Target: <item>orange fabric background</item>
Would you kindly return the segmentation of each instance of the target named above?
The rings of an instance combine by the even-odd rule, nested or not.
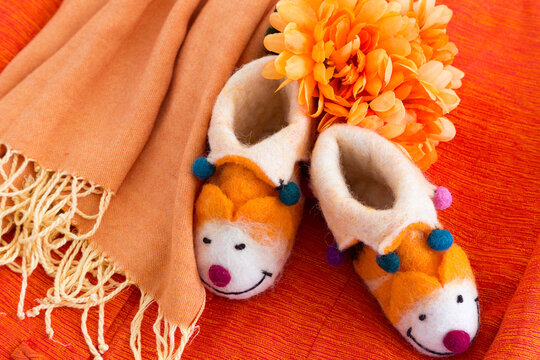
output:
[[[459,93],[463,103],[452,114],[458,133],[453,141],[440,147],[440,160],[427,172],[431,182],[449,187],[454,195],[453,207],[439,214],[442,221],[468,253],[477,278],[482,314],[481,330],[471,350],[455,359],[540,359],[540,180],[539,82],[540,74],[536,61],[540,58],[540,8],[535,0],[472,2],[468,0],[445,0],[455,13],[448,32],[461,51],[454,64],[467,73]],[[325,249],[333,240],[313,201],[309,201],[292,256],[281,280],[273,290],[255,299],[237,302],[211,297],[199,323],[200,332],[185,352],[184,359],[422,359],[391,326],[353,270],[349,259],[337,269],[326,264]],[[15,310],[20,288],[20,277],[5,268],[0,268],[0,316],[0,359],[31,359],[32,349],[49,359],[91,359],[80,333],[80,311],[64,309],[53,311],[54,342],[46,337],[42,317],[18,321]],[[60,0],[2,0],[0,4],[0,70],[31,38],[51,15]],[[132,359],[129,347],[129,324],[138,307],[138,290],[131,288],[107,304],[106,339],[111,346],[104,359]],[[157,310],[154,305],[147,313],[143,327],[144,358],[153,358],[154,338],[151,326]],[[42,271],[36,271],[29,281],[27,299],[31,300],[44,294],[50,281]],[[92,312],[88,324],[96,324],[97,314]]]

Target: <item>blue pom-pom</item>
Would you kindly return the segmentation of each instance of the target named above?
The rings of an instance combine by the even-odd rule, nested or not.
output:
[[[394,252],[390,252],[390,253],[384,255],[380,255],[376,257],[376,261],[380,268],[389,273],[393,273],[397,272],[400,266],[400,260],[398,254]]]
[[[443,229],[434,229],[428,237],[429,246],[433,249],[437,251],[444,251],[448,249],[452,246],[453,242],[453,238],[452,234],[448,231]]]
[[[202,180],[205,180],[212,176],[215,173],[216,167],[212,164],[204,157],[198,157],[193,164],[192,169],[193,174],[198,178]]]
[[[284,185],[280,188],[279,197],[280,201],[284,204],[288,206],[291,206],[295,204],[299,201],[301,193],[299,188],[297,184],[293,182],[289,182],[288,184]]]

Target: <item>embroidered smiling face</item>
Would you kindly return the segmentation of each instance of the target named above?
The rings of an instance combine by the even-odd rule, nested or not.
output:
[[[416,303],[414,307],[404,313],[401,319],[395,326],[402,335],[419,351],[430,356],[448,356],[461,353],[467,350],[477,333],[479,324],[479,311],[478,294],[474,283],[470,280],[456,280],[436,291],[428,297]]]
[[[427,236],[431,230],[412,225],[404,236],[401,243],[395,251],[400,260],[399,270],[393,273],[386,272],[377,263],[377,253],[367,246],[361,248],[354,263],[356,270],[379,302],[387,317],[407,341],[420,352],[433,357],[448,356],[464,352],[475,338],[479,325],[479,308],[478,295],[472,270],[466,254],[456,243],[445,251],[438,251],[431,249],[427,242]]]
[[[195,240],[195,249],[199,274],[201,279],[208,289],[216,294],[234,299],[245,299],[262,292],[272,285],[283,267],[288,255],[286,241],[270,241],[265,244],[253,239],[246,229],[250,224],[235,223],[223,221],[207,222],[197,230]],[[259,235],[264,237],[264,231]]]
[[[205,184],[195,204],[195,253],[200,278],[209,290],[219,295],[233,299],[245,299],[264,291],[274,283],[289,256],[302,210],[302,201],[292,206],[286,206],[278,198],[278,191],[258,178],[252,171],[241,165],[229,163],[219,168],[211,183]]]

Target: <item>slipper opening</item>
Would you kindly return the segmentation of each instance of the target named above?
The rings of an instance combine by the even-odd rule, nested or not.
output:
[[[286,91],[274,92],[278,87],[280,82],[277,80],[268,80],[261,77],[250,86],[243,95],[243,99],[237,103],[234,115],[234,133],[241,144],[250,146],[254,145],[275,134],[288,125],[288,112],[290,108],[289,99]]]
[[[343,142],[339,142],[340,156],[340,167],[351,196],[364,205],[379,210],[385,210],[393,207],[395,200],[395,195],[385,179],[381,167],[385,164],[376,164],[368,149],[358,148],[359,144],[348,144]]]

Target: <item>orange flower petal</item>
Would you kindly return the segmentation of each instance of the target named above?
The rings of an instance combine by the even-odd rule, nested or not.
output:
[[[404,132],[406,125],[404,124],[387,124],[376,130],[382,136],[388,139],[392,139],[399,136],[400,135]]]
[[[329,79],[327,76],[327,70],[324,64],[322,63],[316,63],[313,69],[313,74],[315,81],[327,85],[329,81]]]
[[[384,0],[367,0],[358,11],[356,11],[358,21],[372,24],[378,21],[385,14],[387,7],[387,2]]]
[[[274,64],[275,64],[276,71],[281,74],[286,75],[286,67],[287,61],[294,55],[288,51],[284,51],[279,54],[275,60]]]
[[[389,110],[385,112],[377,112],[377,115],[386,123],[406,126],[407,122],[406,119],[406,111],[404,106],[402,102],[397,98],[395,105]]]
[[[331,37],[334,41],[336,47],[339,48],[343,47],[347,42],[347,36],[349,32],[350,28],[350,20],[347,15],[343,15],[334,21],[330,30],[331,32]]]
[[[284,30],[287,23],[283,21],[279,14],[276,12],[272,12],[272,13],[270,16],[269,20],[272,27],[281,32]]]
[[[294,54],[308,54],[311,52],[313,45],[313,39],[309,36],[307,34],[303,33],[296,29],[296,24],[292,23],[285,28],[284,37],[284,47],[288,50]]]
[[[443,71],[443,64],[438,61],[429,61],[420,67],[417,74],[419,80],[432,84],[436,81]]]
[[[283,81],[275,91],[276,92],[280,90],[287,85],[293,82],[295,80],[287,79]]]
[[[306,77],[305,77],[303,81],[304,95],[304,99],[303,103],[307,105],[307,108],[310,109],[311,107],[311,101],[316,86],[316,82],[313,76],[311,75]]]
[[[325,114],[319,123],[317,128],[318,132],[321,132],[325,130],[333,124],[337,119],[337,117],[330,114]]]
[[[448,89],[444,89],[438,94],[439,104],[443,109],[444,113],[447,113],[451,111],[456,108],[459,104],[460,103],[460,99],[457,95],[454,90]]]
[[[359,124],[361,127],[373,130],[376,130],[380,128],[384,125],[384,123],[378,116],[374,115],[369,115],[364,118]]]
[[[325,53],[325,58],[330,58],[330,57],[335,49],[334,42],[330,40],[326,42],[324,47]]]
[[[391,15],[386,16],[381,19],[378,23],[379,33],[380,40],[385,40],[393,36],[401,29],[402,19],[400,13],[391,13]]]
[[[323,110],[324,102],[324,98],[323,96],[319,96],[318,101],[318,106],[317,111],[313,114],[311,114],[311,117],[315,118],[321,115],[321,114]]]
[[[329,102],[325,104],[325,111],[330,114],[340,117],[347,117],[349,113],[347,109],[340,105],[333,103]]]
[[[345,64],[349,59],[352,53],[352,42],[348,43],[339,49],[334,51],[331,56],[332,61],[339,67]]]
[[[280,79],[284,77],[284,75],[283,75],[278,72],[277,71],[275,67],[274,60],[267,62],[264,66],[262,74],[263,77],[267,79]]]
[[[386,91],[392,91],[397,87],[403,83],[404,79],[404,75],[402,72],[394,71],[391,76],[390,80],[383,90]]]
[[[360,123],[365,117],[367,115],[368,109],[368,103],[364,102],[360,103],[359,99],[351,108],[348,118],[347,123],[352,125],[356,125]]]
[[[356,99],[356,96],[364,90],[366,83],[366,79],[364,75],[362,74],[357,80],[354,85],[353,88],[353,95]]]
[[[408,40],[402,38],[392,37],[379,42],[379,47],[386,50],[387,54],[395,54],[401,56],[408,56],[411,52],[411,47]]]
[[[263,43],[265,48],[270,51],[275,53],[278,54],[284,51],[285,50],[284,35],[283,33],[276,33],[265,36]]]
[[[370,102],[370,108],[376,112],[385,112],[389,110],[394,106],[396,102],[396,98],[394,92],[390,91],[387,91],[380,95]]]
[[[327,28],[325,27],[326,23],[323,21],[319,21],[315,26],[313,34],[316,42],[323,41]]]
[[[382,80],[376,77],[375,78],[368,80],[366,84],[365,89],[369,94],[373,96],[377,96],[379,93],[382,87]]]
[[[320,63],[324,62],[325,58],[324,41],[320,40],[322,41],[319,41],[313,46],[312,51],[312,57],[315,62],[319,62]]]
[[[366,61],[365,70],[369,77],[378,73],[379,69],[384,62],[388,57],[384,49],[376,49],[366,54]],[[382,66],[386,69],[386,63]]]
[[[316,13],[307,3],[303,1],[286,0],[284,1],[279,1],[276,6],[278,14],[285,23],[295,23],[301,28],[307,30],[312,30],[317,22],[317,17]]]
[[[440,141],[448,141],[452,140],[455,136],[456,134],[456,130],[453,123],[449,120],[446,118],[442,117],[438,119],[441,127],[440,133],[436,134],[431,134],[428,136],[432,139]]]
[[[310,57],[303,55],[294,55],[287,60],[285,68],[286,72],[288,78],[292,80],[298,80],[306,76],[311,73],[314,65],[313,61]]]
[[[321,94],[327,99],[335,101],[336,99],[333,87],[329,85],[321,84],[320,85],[320,82],[318,87]]]

